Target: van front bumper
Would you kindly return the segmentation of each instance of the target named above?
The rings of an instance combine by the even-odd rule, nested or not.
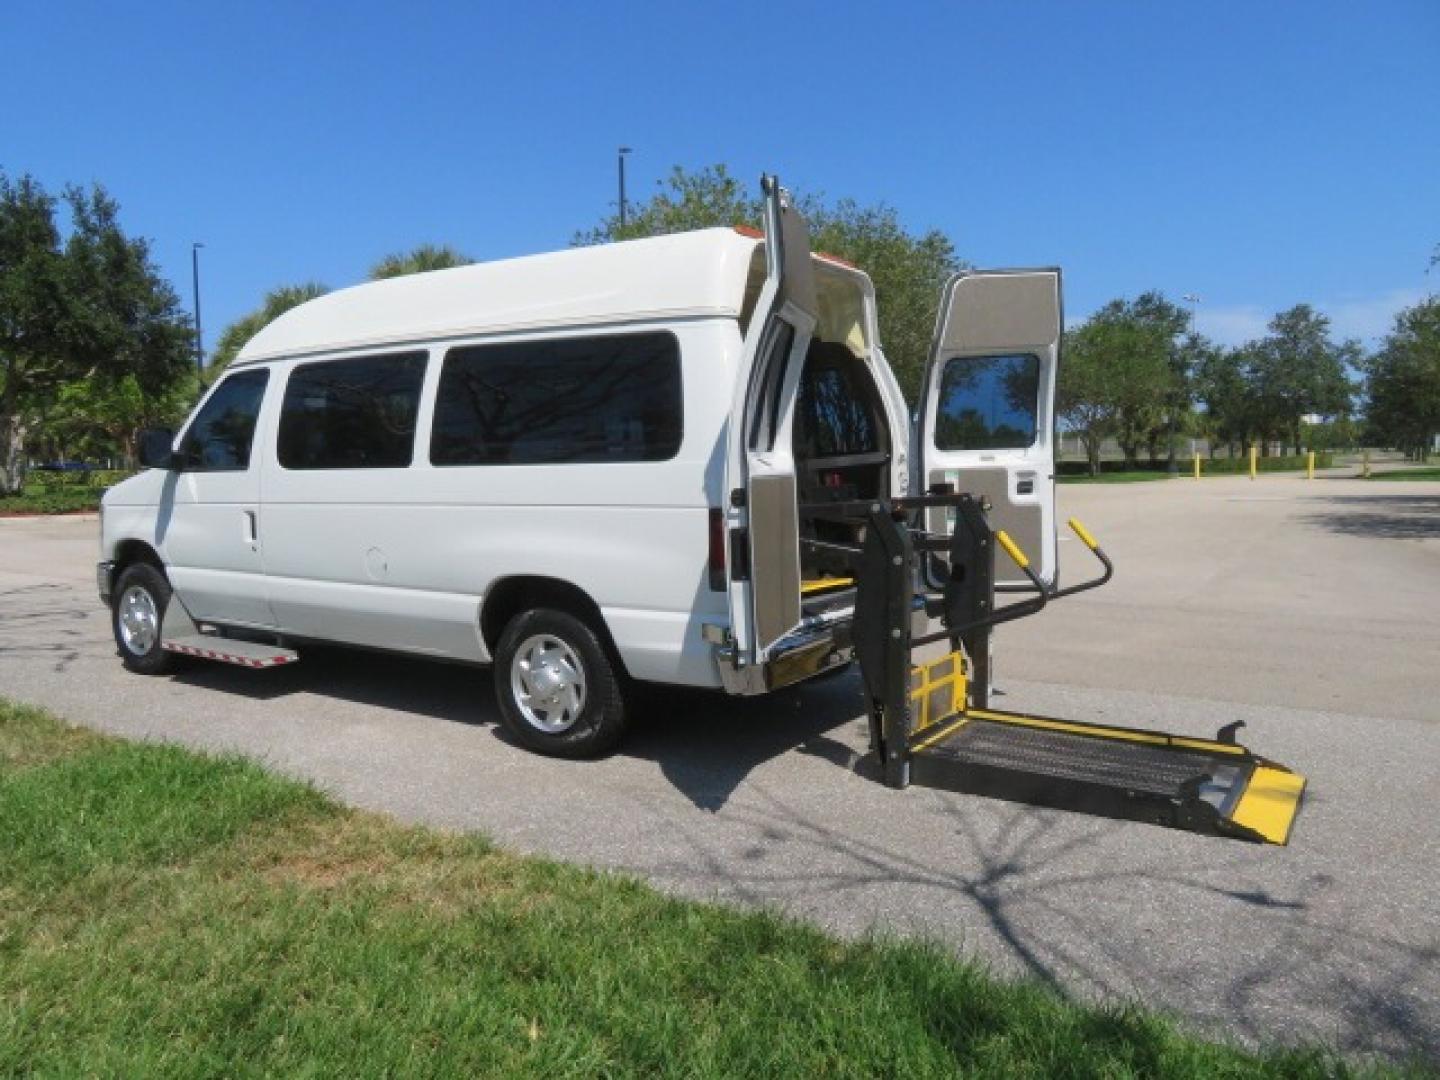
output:
[[[115,563],[111,561],[102,561],[97,564],[96,571],[97,587],[101,603],[108,607],[111,602],[112,595]]]

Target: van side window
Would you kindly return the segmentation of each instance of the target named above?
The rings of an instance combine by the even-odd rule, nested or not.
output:
[[[403,468],[411,463],[419,401],[427,356],[422,352],[348,358],[303,364],[294,367],[286,386],[278,431],[278,461],[287,470]]]
[[[781,318],[772,318],[765,327],[759,349],[759,359],[752,380],[758,381],[758,393],[751,393],[748,445],[751,450],[768,451],[773,449],[781,421],[780,402],[786,368],[793,346],[796,332],[793,325]]]
[[[185,434],[179,452],[184,469],[191,472],[245,471],[248,467],[254,431],[269,374],[268,369],[256,369],[228,375],[208,398]]]
[[[459,347],[448,350],[440,376],[429,457],[436,466],[665,461],[678,453],[682,436],[682,402],[679,343],[668,331]]]

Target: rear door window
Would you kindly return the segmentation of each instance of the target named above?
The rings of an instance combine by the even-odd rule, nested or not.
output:
[[[447,352],[439,381],[430,450],[431,463],[438,466],[666,461],[678,452],[682,435],[682,400],[679,344],[673,333],[651,332],[458,347]]]
[[[935,428],[935,445],[942,451],[1028,448],[1036,442],[1040,362],[1036,355],[1020,354],[953,358],[947,361],[942,376]]]
[[[297,365],[289,376],[282,408],[278,437],[278,463],[293,470],[404,468],[411,464],[417,415],[426,361],[424,352],[359,357]]]

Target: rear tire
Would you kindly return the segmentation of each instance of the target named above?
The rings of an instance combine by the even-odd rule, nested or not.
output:
[[[521,745],[546,755],[568,758],[593,758],[612,750],[628,728],[629,712],[623,681],[594,628],[568,612],[538,607],[515,616],[504,629],[495,654],[494,681],[498,706],[505,728]]]
[[[163,573],[149,563],[136,563],[125,569],[120,575],[114,590],[112,605],[112,630],[124,665],[128,670],[145,675],[163,675],[174,669],[174,657],[162,648],[164,616],[171,600],[172,590]]]

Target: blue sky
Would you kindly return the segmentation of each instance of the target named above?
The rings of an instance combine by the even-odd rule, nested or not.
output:
[[[481,260],[558,248],[615,204],[615,146],[631,144],[630,192],[643,197],[671,167],[724,162],[746,180],[773,169],[793,188],[892,204],[911,228],[940,227],[976,265],[1062,264],[1072,322],[1111,298],[1151,289],[1200,295],[1199,327],[1229,343],[1261,332],[1271,312],[1305,300],[1327,311],[1341,333],[1369,338],[1384,331],[1394,310],[1437,288],[1440,271],[1425,272],[1440,229],[1440,2],[1163,2],[871,4],[857,2],[684,4],[79,3],[10,0],[0,18],[0,167],[47,183],[102,181],[121,202],[126,227],[152,239],[156,258],[189,304],[191,239],[204,241],[201,300],[208,345],[272,285],[315,278],[335,287],[356,282],[380,255],[424,241],[448,242]]]

